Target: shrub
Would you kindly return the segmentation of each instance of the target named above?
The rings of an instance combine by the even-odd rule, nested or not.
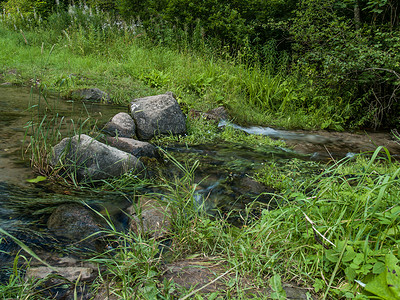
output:
[[[398,96],[400,73],[399,57],[400,43],[399,35],[400,31],[398,16],[388,17],[388,11],[396,12],[397,6],[391,1],[374,1],[340,2],[333,0],[326,1],[318,0],[309,0],[300,2],[290,30],[295,42],[293,48],[295,54],[294,58],[299,69],[312,78],[321,89],[324,94],[329,95],[333,102],[337,104],[340,111],[350,106],[347,117],[349,124],[355,126],[372,126],[376,128],[382,126],[394,126],[398,124],[399,111]]]

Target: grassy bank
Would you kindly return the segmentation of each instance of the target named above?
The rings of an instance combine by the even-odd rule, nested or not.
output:
[[[171,35],[167,38],[176,39],[176,47],[165,47],[155,44],[146,37],[146,33],[139,27],[120,22],[118,27],[112,17],[99,13],[90,15],[76,8],[74,13],[61,12],[52,16],[44,23],[32,26],[36,21],[16,20],[4,15],[0,24],[0,56],[3,81],[21,84],[38,84],[68,97],[73,90],[86,87],[97,87],[110,93],[113,102],[126,104],[133,98],[161,93],[169,90],[176,94],[180,103],[188,110],[192,108],[204,111],[222,105],[228,109],[232,118],[237,122],[291,128],[324,128],[341,129],[344,123],[343,115],[346,111],[340,112],[313,88],[312,82],[307,81],[303,75],[286,71],[286,61],[273,60],[268,64],[261,65],[244,59],[252,56],[250,52],[232,57],[219,48],[215,48],[203,41],[194,49],[193,42],[184,37]],[[271,47],[270,56],[277,56],[275,50]]]
[[[204,214],[193,206],[196,182],[192,182],[196,166],[186,169],[181,177],[172,182],[165,182],[166,191],[163,196],[175,200],[169,203],[172,229],[167,239],[171,242],[167,256],[174,261],[192,256],[213,257],[224,264],[225,270],[231,270],[235,275],[228,278],[231,285],[224,290],[196,297],[200,299],[224,297],[235,299],[246,299],[250,297],[247,288],[261,298],[267,298],[264,289],[266,285],[272,286],[276,293],[273,299],[286,299],[283,291],[273,281],[288,282],[303,288],[319,299],[373,299],[377,295],[387,300],[398,292],[398,277],[384,277],[387,270],[398,270],[397,262],[399,257],[399,207],[397,199],[400,195],[399,164],[394,162],[384,148],[380,148],[369,158],[358,156],[335,163],[311,180],[304,181],[301,177],[293,178],[294,182],[281,193],[277,192],[270,202],[279,205],[272,210],[265,207],[258,217],[253,216],[251,206],[243,214],[242,224],[239,228],[226,221],[229,217],[214,218]],[[125,297],[134,291],[141,297],[149,299],[155,295],[161,299],[169,298],[177,292],[176,287],[160,281],[163,260],[153,259],[163,241],[150,240],[134,234],[123,238],[129,241],[143,241],[143,246],[124,246],[120,256],[100,261],[108,266],[112,277],[116,281],[113,291]],[[132,257],[138,260],[129,272],[142,274],[133,280],[126,275],[125,267]],[[382,290],[389,283],[396,286],[386,296]],[[178,290],[181,296],[190,294],[192,290]],[[248,287],[243,286],[244,277],[252,283]],[[364,290],[361,284],[367,284]],[[129,242],[123,245],[133,245]]]

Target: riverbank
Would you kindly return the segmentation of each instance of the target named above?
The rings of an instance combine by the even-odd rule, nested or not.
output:
[[[64,28],[60,23],[63,16],[59,16],[59,21],[52,19],[54,23],[15,31],[10,28],[9,20],[3,19],[0,29],[1,62],[0,69],[3,81],[15,84],[38,86],[69,98],[74,90],[96,87],[110,94],[112,103],[127,104],[131,99],[171,91],[176,95],[186,112],[191,109],[205,111],[222,105],[227,108],[232,119],[237,123],[292,129],[330,129],[343,130],[344,122],[342,111],[332,112],[332,104],[320,102],[317,106],[306,104],[315,102],[318,92],[301,74],[269,71],[280,67],[276,66],[267,67],[255,64],[249,64],[239,58],[225,57],[220,50],[204,47],[202,51],[192,51],[180,41],[176,48],[168,48],[153,44],[138,27],[133,31],[128,27],[112,28],[106,32],[91,27],[91,19],[81,20],[72,19],[72,24]]]

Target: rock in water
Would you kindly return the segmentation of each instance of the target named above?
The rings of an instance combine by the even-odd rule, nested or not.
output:
[[[131,230],[137,234],[146,235],[156,239],[161,239],[165,238],[170,234],[171,230],[171,210],[164,204],[155,199],[148,198],[142,197],[140,200],[138,205],[134,205],[127,209],[132,217],[130,226]]]
[[[128,171],[133,171],[139,175],[144,171],[144,167],[141,161],[131,154],[125,152],[102,143],[82,133],[71,138],[65,138],[53,148],[53,154],[50,163],[53,166],[60,166],[68,172],[76,174],[76,178],[80,181],[89,182],[93,180],[100,180],[121,175]]]
[[[110,102],[110,96],[105,92],[97,88],[86,88],[88,89],[83,89],[75,91],[73,91],[71,96],[80,100],[90,101],[97,102]]]
[[[127,138],[135,138],[136,136],[136,127],[134,121],[131,116],[127,113],[122,112],[117,114],[105,125],[104,130],[110,134],[112,136],[122,137]]]
[[[106,139],[107,143],[111,146],[119,149],[128,153],[130,153],[136,157],[147,157],[154,158],[160,157],[155,146],[147,142],[140,141],[133,139],[127,138],[107,137]]]
[[[99,232],[106,227],[104,221],[95,213],[82,205],[70,203],[72,204],[65,204],[61,205],[55,209],[49,218],[47,224],[48,228],[58,236],[64,237],[69,239],[73,242],[78,242],[97,232]]]
[[[171,92],[167,92],[167,93],[159,95],[136,99],[131,102],[130,107],[131,114],[137,127],[137,134],[140,139],[148,140],[156,135],[165,134],[186,134],[186,119],[179,106],[179,105]]]

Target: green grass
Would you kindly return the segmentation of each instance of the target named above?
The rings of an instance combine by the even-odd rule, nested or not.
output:
[[[74,19],[67,13],[59,13],[38,27],[25,28],[21,31],[12,30],[15,21],[3,16],[0,23],[0,46],[2,50],[0,54],[0,71],[3,71],[4,81],[26,85],[36,82],[50,90],[57,91],[66,96],[71,95],[71,91],[81,88],[95,86],[109,93],[115,103],[126,104],[133,98],[171,91],[177,95],[178,100],[187,110],[192,108],[204,111],[224,104],[234,121],[241,123],[275,126],[289,128],[340,128],[340,123],[329,110],[325,111],[312,105],[316,92],[310,82],[304,81],[304,76],[284,72],[284,68],[273,66],[267,67],[254,64],[250,65],[239,60],[222,58],[217,49],[204,44],[201,51],[190,50],[190,46],[178,40],[176,48],[153,44],[138,27],[134,33],[127,24],[122,28],[114,28],[111,17],[96,12],[92,17],[82,14]],[[110,29],[103,29],[101,22],[110,24]],[[7,73],[13,69],[17,69],[17,75]],[[282,70],[277,73],[266,71],[274,69]]]
[[[400,208],[397,200],[400,195],[399,163],[390,162],[390,156],[378,156],[380,148],[369,159],[359,155],[356,159],[338,162],[312,178],[286,188],[285,193],[274,195],[278,207],[272,210],[264,209],[258,219],[250,216],[251,206],[244,213],[243,225],[239,228],[229,223],[225,219],[213,218],[197,210],[193,205],[193,198],[196,184],[193,180],[195,165],[189,169],[181,166],[186,172],[184,176],[173,181],[164,183],[165,192],[163,196],[174,200],[169,203],[173,228],[169,237],[172,241],[167,255],[174,261],[192,255],[217,256],[225,262],[227,269],[234,268],[237,273],[237,281],[244,277],[250,279],[255,286],[262,287],[272,274],[277,274],[283,282],[291,282],[310,289],[311,293],[325,299],[351,298],[368,299],[356,280],[367,283],[385,270],[386,258],[389,253],[399,258],[399,249],[400,229],[398,225]],[[161,271],[160,262],[147,259],[152,264],[152,268],[146,265],[145,270],[150,269],[157,273],[147,273],[140,280],[150,280],[153,293],[166,296],[165,285],[155,284],[155,279]],[[112,264],[116,270],[126,264],[113,258],[103,263]],[[122,281],[124,285],[128,280],[132,285],[139,284],[142,292],[145,285],[143,281],[130,281],[125,275]],[[144,243],[149,251],[155,247],[152,240]],[[130,255],[139,255],[135,249],[129,248]],[[182,296],[191,291],[180,291]],[[128,237],[134,240],[142,237]],[[244,292],[239,289],[235,293]]]
[[[161,146],[164,145],[182,143],[180,144],[192,145],[196,145],[210,143],[218,143],[222,141],[245,145],[253,147],[273,146],[278,147],[286,147],[286,143],[282,140],[276,140],[264,135],[255,135],[249,134],[229,126],[223,126],[222,128],[218,128],[218,126],[215,122],[206,120],[200,116],[199,118],[187,117],[187,134],[184,136],[160,136],[156,137],[151,141]]]

